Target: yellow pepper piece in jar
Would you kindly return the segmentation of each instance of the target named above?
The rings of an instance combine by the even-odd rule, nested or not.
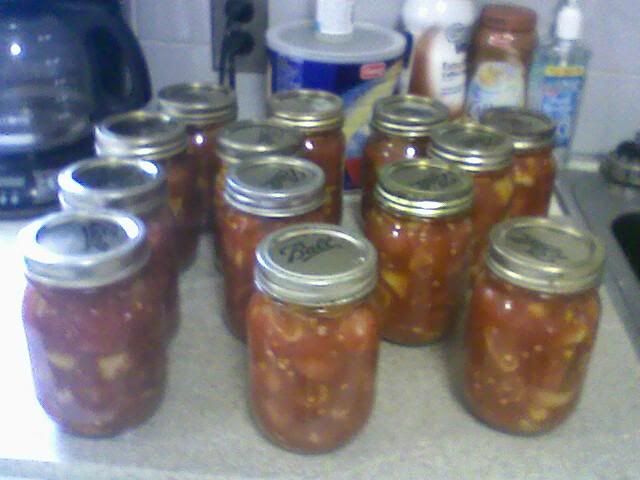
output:
[[[382,270],[381,275],[383,279],[392,289],[400,298],[405,298],[407,294],[408,286],[409,281],[407,276],[397,272],[390,270]]]
[[[105,379],[110,381],[127,372],[131,366],[131,360],[127,352],[121,352],[119,353],[103,357],[98,360],[98,366],[101,376]]]

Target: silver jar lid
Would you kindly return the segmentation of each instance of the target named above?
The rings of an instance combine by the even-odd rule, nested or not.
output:
[[[442,125],[448,121],[449,112],[446,106],[437,100],[414,95],[394,95],[379,99],[374,105],[371,126],[377,130],[386,133],[403,137],[421,137],[428,136],[435,127]]]
[[[181,123],[162,113],[139,110],[108,117],[96,126],[95,132],[96,142],[96,152],[101,156],[132,157],[156,161],[161,161],[187,150],[187,140],[186,127]]]
[[[470,210],[473,202],[473,181],[471,176],[453,165],[428,159],[407,159],[391,163],[384,166],[379,175],[379,179],[375,191],[375,197],[378,203],[386,210],[403,215],[409,215],[424,218],[441,218],[459,214]]]
[[[69,210],[51,214],[33,222],[19,232],[19,242],[23,249],[26,276],[33,281],[49,286],[74,289],[94,288],[115,283],[131,276],[137,272],[147,263],[150,253],[146,238],[146,230],[141,220],[129,214],[112,210],[100,210],[92,211]]]
[[[277,154],[282,155],[297,155],[302,148],[303,140],[302,133],[293,128],[278,124],[271,120],[262,121],[242,120],[224,126],[219,132],[217,139],[218,148],[217,153],[226,165],[237,163],[241,160],[252,156]]]
[[[575,293],[596,287],[600,284],[604,263],[605,251],[601,241],[591,234],[559,221],[536,217],[520,217],[503,222],[492,229],[490,236],[490,244],[487,256],[487,266],[497,276],[517,286],[550,294],[566,294]]]
[[[513,144],[516,152],[526,151],[544,148],[552,146],[554,141],[555,127],[555,123],[548,117],[542,113],[523,108],[515,107],[497,107],[486,110],[480,117],[480,123],[494,128],[508,135],[512,138]]]
[[[332,93],[320,90],[306,89],[299,89],[274,93],[268,100],[268,108],[270,116],[287,126],[300,129],[308,132],[329,130],[341,127],[344,121],[343,110],[343,102],[340,97]]]
[[[204,126],[202,125],[225,123],[233,121],[237,118],[238,107],[235,93],[229,87],[203,83],[182,83],[165,87],[158,92],[158,102],[163,111],[172,117],[189,125]]]
[[[255,215],[267,217],[288,217],[301,215],[319,208],[324,203],[325,197],[324,189],[325,175],[321,168],[307,160],[283,156],[266,156],[256,158],[246,162],[242,162],[232,167],[227,174],[224,195],[225,200],[232,206],[241,211]]]
[[[279,230],[269,235],[260,242],[256,251],[255,283],[258,289],[280,301],[307,306],[324,306],[354,302],[363,298],[373,290],[377,283],[377,253],[372,244],[363,237],[356,236],[339,226],[309,223],[296,225]]]
[[[72,164],[62,170],[58,176],[59,198],[61,205],[66,208],[83,209],[94,209],[109,208],[125,210],[136,215],[143,215],[168,202],[168,195],[166,175],[163,168],[157,164],[149,161],[111,157],[103,157],[84,160]]]
[[[455,122],[434,130],[431,137],[430,154],[437,159],[452,163],[466,171],[475,173],[481,172],[501,170],[510,166],[513,161],[513,145],[511,139],[506,135],[488,127],[469,122]]]

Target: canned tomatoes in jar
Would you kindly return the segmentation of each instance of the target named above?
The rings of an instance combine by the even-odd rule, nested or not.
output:
[[[232,333],[242,340],[246,340],[246,308],[254,289],[253,271],[255,262],[255,250],[260,241],[271,232],[294,223],[307,222],[324,222],[328,220],[326,211],[323,207],[325,203],[323,171],[316,165],[307,160],[280,156],[267,156],[246,161],[231,168],[226,178],[225,201],[220,218],[220,239],[222,266],[225,285],[226,323]]]
[[[202,214],[200,199],[197,188],[197,165],[194,158],[187,152],[187,137],[184,125],[164,114],[144,111],[136,111],[109,117],[95,128],[96,150],[99,156],[133,158],[152,161],[162,165],[167,174],[169,195],[169,204],[177,222],[177,252],[181,267],[186,267],[195,257]]]
[[[473,414],[492,427],[511,433],[528,434],[546,431],[560,424],[576,406],[583,384],[599,321],[600,307],[598,290],[604,262],[604,249],[599,240],[589,234],[562,223],[540,218],[523,217],[506,221],[493,229],[487,259],[487,267],[477,279],[471,301],[465,343],[464,391],[468,406]]]
[[[261,121],[243,120],[229,124],[221,129],[217,137],[218,153],[221,163],[220,168],[214,182],[213,200],[214,204],[214,222],[213,227],[214,241],[218,248],[219,245],[220,216],[217,212],[223,208],[227,172],[232,166],[237,165],[249,158],[268,155],[297,155],[302,151],[303,137],[301,133],[290,127],[279,125],[272,121]],[[219,257],[219,247],[215,252]]]
[[[362,213],[364,217],[373,204],[373,191],[375,187],[380,169],[386,164],[406,158],[425,157],[431,138],[431,133],[436,127],[441,126],[448,120],[449,112],[446,106],[439,101],[418,96],[410,95],[396,95],[380,99],[375,103],[371,123],[371,133],[365,145],[361,167],[362,187]]]
[[[339,224],[341,220],[345,149],[345,138],[342,128],[344,122],[343,103],[340,97],[331,93],[319,90],[304,89],[275,93],[268,99],[268,106],[271,117],[282,124],[300,130],[304,136],[302,155],[312,161],[323,169],[326,181],[325,191],[327,198],[326,209],[330,223]]]
[[[491,228],[507,217],[512,200],[514,188],[513,167],[513,146],[509,137],[493,129],[473,123],[463,123],[455,122],[434,131],[430,154],[435,158],[455,165],[472,175],[474,187],[474,199],[472,215],[475,242],[472,252],[471,276],[474,277],[483,264],[483,258]]]
[[[118,158],[95,158],[77,162],[65,168],[58,176],[59,197],[62,208],[91,210],[109,208],[127,211],[144,221],[151,252],[149,266],[159,287],[156,292],[160,297],[160,302],[165,306],[163,318],[168,339],[174,334],[177,329],[179,314],[178,267],[175,237],[176,225],[175,219],[168,205],[167,183],[166,176],[162,167],[151,162],[142,160],[130,160]]]
[[[375,206],[365,217],[365,233],[377,249],[379,255],[380,287],[376,292],[384,312],[382,335],[386,340],[407,345],[421,345],[441,339],[451,328],[465,297],[473,236],[471,214],[473,195],[473,184],[470,176],[456,167],[439,162],[413,159],[400,161],[386,166],[381,170],[375,193]]]
[[[376,251],[366,239],[355,237],[342,228],[324,224],[303,224],[280,230],[265,238],[258,247],[255,280],[258,291],[253,296],[248,309],[248,329],[250,398],[254,419],[267,437],[281,447],[303,453],[318,453],[335,449],[349,440],[363,428],[372,410],[379,344],[378,327],[380,321],[370,295],[376,284]]]
[[[546,216],[550,205],[556,171],[556,162],[553,154],[555,126],[552,120],[542,113],[520,108],[512,108],[504,107],[487,110],[480,119],[481,123],[494,128],[508,135],[512,138],[515,151],[514,159],[515,190],[509,215],[513,217],[520,216]]]
[[[158,102],[163,112],[186,125],[189,142],[189,152],[197,159],[198,169],[198,187],[203,207],[203,225],[210,225],[212,221],[213,207],[212,197],[213,193],[213,180],[220,167],[220,163],[217,154],[216,134],[221,127],[237,119],[238,108],[235,94],[229,87],[203,83],[182,83],[165,87],[158,92]]]
[[[162,307],[155,292],[158,287],[152,271],[148,268],[149,250],[142,221],[121,212],[102,210],[93,212],[69,211],[52,214],[32,223],[21,231],[19,241],[24,250],[27,284],[24,294],[22,312],[36,395],[45,412],[64,430],[83,436],[109,436],[136,425],[150,416],[160,402],[164,389],[166,369],[165,344],[165,331],[161,322]]]

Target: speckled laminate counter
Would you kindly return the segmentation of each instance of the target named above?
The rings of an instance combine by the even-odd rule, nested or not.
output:
[[[425,348],[406,348],[385,344],[381,351],[375,410],[365,430],[343,449],[321,456],[300,456],[279,449],[261,437],[251,422],[245,401],[245,347],[229,335],[222,324],[218,306],[220,280],[213,267],[208,240],[202,240],[197,261],[182,277],[181,287],[183,323],[170,348],[170,369],[167,395],[159,411],[145,425],[112,439],[94,440],[75,438],[58,432],[35,401],[20,318],[20,305],[23,283],[19,255],[13,238],[23,222],[0,222],[0,299],[3,314],[0,323],[0,376],[3,385],[0,400],[0,478],[11,477],[70,480],[189,480],[271,478],[276,479],[460,479],[523,480],[590,479],[627,480],[640,479],[640,368],[625,332],[603,288],[603,317],[583,396],[575,413],[554,432],[531,438],[515,437],[493,431],[473,419],[457,399],[451,373],[458,346],[456,336],[445,343]]]

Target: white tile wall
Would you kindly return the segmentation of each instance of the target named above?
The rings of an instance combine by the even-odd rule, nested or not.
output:
[[[129,0],[131,15],[130,21],[141,43],[151,72],[154,91],[173,83],[184,81],[214,81],[216,77],[213,66],[210,42],[211,36],[211,20],[209,8],[209,0]]]
[[[584,33],[586,42],[593,48],[593,57],[575,143],[576,150],[582,152],[604,151],[612,148],[619,142],[632,136],[640,127],[640,12],[637,6],[638,0],[581,0],[585,18]],[[173,82],[191,80],[215,80],[210,51],[210,21],[209,0],[129,0],[133,24],[142,44],[150,66],[155,90]],[[399,19],[399,10],[403,0],[356,0],[356,19],[366,21],[374,21],[386,26],[397,26]],[[263,115],[264,92],[260,75],[240,75],[238,86],[241,117],[245,118]],[[313,16],[314,0],[270,0],[269,20],[273,23]],[[508,0],[514,3],[534,8],[539,14],[539,33],[545,36],[550,30],[557,6],[557,0]],[[479,6],[492,0],[478,0]]]

